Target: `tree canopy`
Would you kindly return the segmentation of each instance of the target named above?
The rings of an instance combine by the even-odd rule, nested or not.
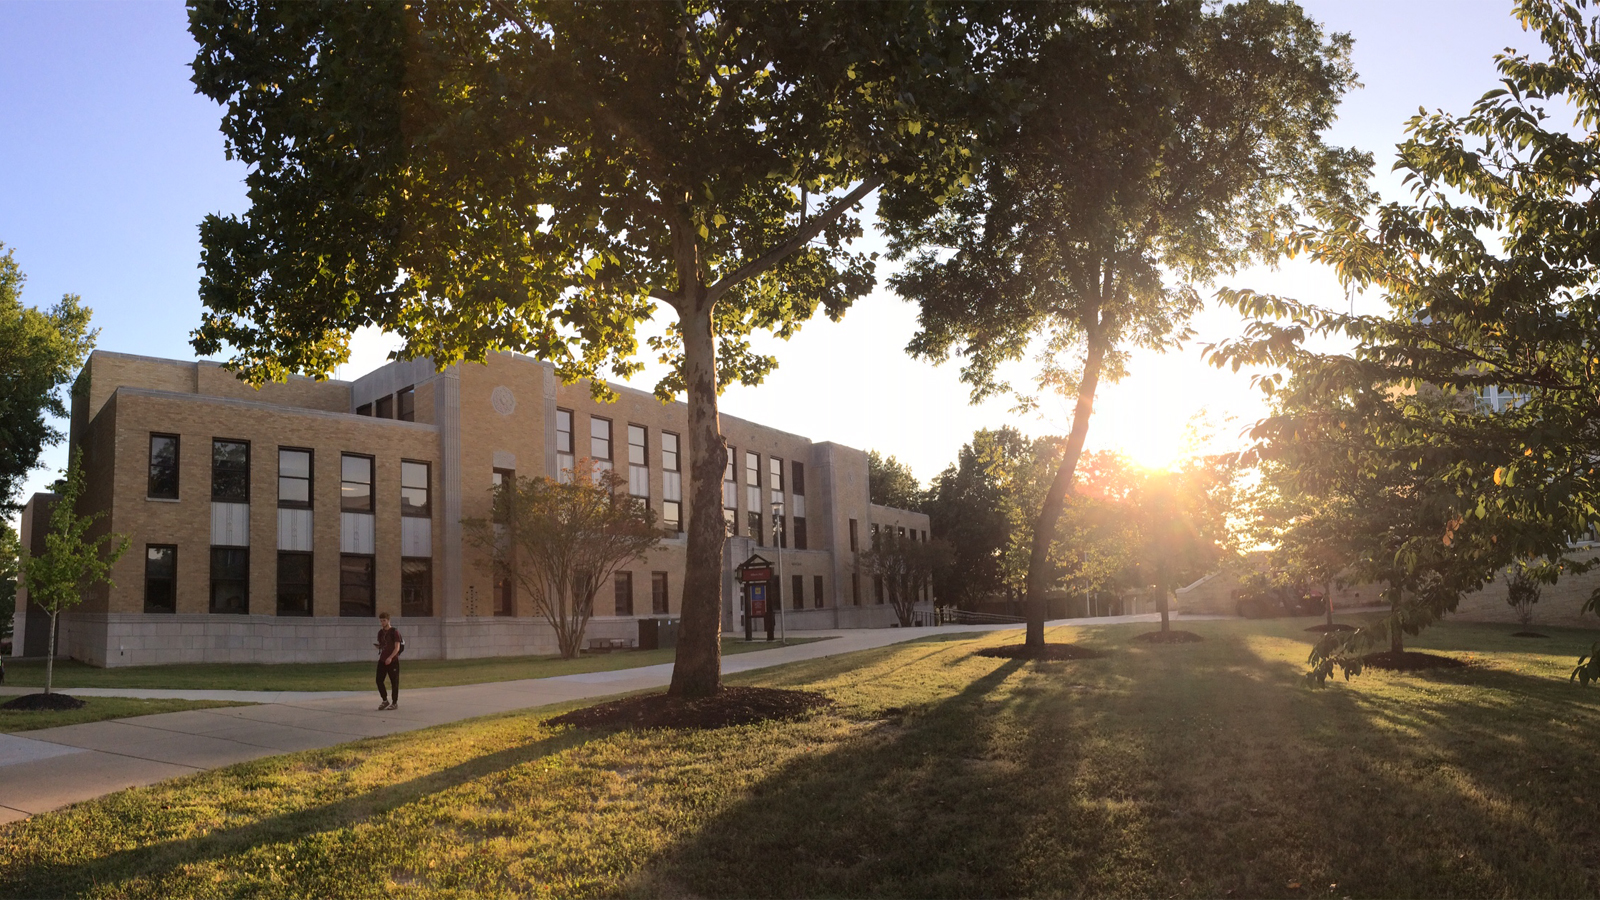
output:
[[[893,287],[919,305],[919,328],[908,351],[937,362],[957,354],[975,399],[1015,389],[1002,378],[1002,366],[1037,350],[1042,365],[1038,388],[1076,398],[1073,422],[1060,466],[1039,511],[1029,563],[1027,643],[1041,646],[1051,540],[1082,452],[1098,383],[1123,376],[1130,348],[1167,348],[1187,335],[1186,319],[1201,305],[1198,287],[1248,262],[1272,259],[1284,249],[1280,239],[1322,205],[1349,199],[1371,163],[1366,156],[1326,145],[1321,139],[1341,95],[1354,84],[1348,35],[1329,36],[1296,5],[1257,0],[1217,7],[1194,1],[1159,4],[1090,3],[1073,27],[1060,29],[1032,55],[1019,115],[1008,120],[970,185],[933,216],[891,230],[891,251],[908,262]],[[1028,406],[1034,395],[1016,390]]]
[[[869,496],[872,503],[908,510],[921,510],[924,503],[924,493],[919,481],[908,465],[899,461],[892,455],[885,457],[873,449],[868,455]]]
[[[777,362],[750,349],[749,335],[760,328],[785,338],[820,309],[835,319],[874,285],[874,259],[850,247],[862,230],[863,201],[875,194],[880,217],[920,217],[972,168],[975,96],[992,108],[1010,89],[995,65],[1028,30],[1003,5],[663,3],[576,4],[525,0],[468,3],[282,4],[247,0],[197,0],[191,6],[195,84],[225,108],[227,152],[249,165],[250,209],[242,216],[211,216],[202,224],[204,319],[193,340],[202,354],[233,348],[232,366],[251,379],[327,373],[346,357],[349,333],[370,324],[401,336],[404,355],[447,364],[513,349],[553,361],[563,378],[590,377],[597,396],[608,393],[600,376],[636,374],[640,324],[672,311],[650,349],[669,365],[658,395],[687,394],[690,522],[675,693],[703,695],[718,688],[722,524],[719,495],[727,448],[717,428],[717,393],[731,382],[757,383]]]
[[[48,310],[24,306],[21,297],[25,278],[15,260],[13,251],[0,246],[0,344],[0,511],[17,509],[19,505],[17,496],[28,473],[36,467],[43,448],[59,442],[65,435],[50,423],[50,417],[65,417],[67,413],[62,388],[69,383],[93,346],[97,332],[88,329],[91,311],[82,305],[79,297],[68,294]]]

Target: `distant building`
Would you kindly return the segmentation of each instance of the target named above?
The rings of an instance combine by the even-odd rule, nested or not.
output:
[[[101,526],[132,536],[132,548],[113,570],[114,587],[97,589],[64,619],[57,650],[98,666],[185,662],[301,662],[369,659],[376,612],[391,610],[408,641],[408,659],[556,653],[553,633],[528,602],[463,537],[462,518],[489,516],[493,484],[510,475],[557,476],[590,462],[626,473],[630,492],[648,502],[672,536],[600,595],[589,635],[631,638],[641,617],[679,615],[688,519],[686,407],[618,384],[613,405],[592,401],[588,383],[562,385],[550,365],[510,353],[436,372],[430,361],[393,362],[351,382],[298,379],[253,389],[218,365],[95,351],[72,390],[71,444],[83,451],[87,478],[83,510],[107,512]],[[721,497],[729,535],[724,553],[723,628],[743,631],[733,568],[755,551],[783,563],[778,591],[790,628],[887,627],[895,617],[854,559],[880,527],[928,538],[928,516],[869,503],[866,452],[723,415],[720,422],[731,451]],[[49,619],[19,596],[14,653],[44,654]],[[24,510],[23,541],[38,541],[52,496],[40,494]]]

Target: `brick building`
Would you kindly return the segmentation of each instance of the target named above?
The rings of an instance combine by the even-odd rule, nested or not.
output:
[[[95,351],[72,389],[71,445],[82,450],[87,478],[83,511],[105,510],[103,526],[132,537],[131,549],[113,569],[114,587],[97,589],[63,619],[57,651],[100,666],[186,662],[308,662],[370,659],[374,615],[382,608],[396,613],[412,659],[555,653],[554,637],[541,616],[463,537],[462,518],[488,517],[494,483],[509,475],[549,475],[593,462],[626,473],[630,492],[647,500],[671,535],[598,598],[591,637],[633,637],[638,617],[678,615],[686,545],[686,406],[620,385],[616,403],[594,402],[587,383],[561,384],[549,365],[512,353],[436,372],[429,361],[392,362],[352,382],[293,379],[252,389],[220,366]],[[868,575],[856,571],[855,554],[878,528],[904,529],[927,539],[927,516],[869,503],[866,452],[723,415],[722,428],[731,450],[722,494],[728,527],[722,605],[724,630],[743,630],[732,569],[754,551],[783,561],[778,589],[790,628],[885,627],[895,619]],[[46,650],[48,618],[19,596],[14,653],[37,656]],[[25,542],[43,530],[51,494],[32,498],[22,521]]]

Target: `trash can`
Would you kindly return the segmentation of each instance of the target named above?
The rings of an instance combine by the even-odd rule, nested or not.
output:
[[[649,618],[642,618],[637,620],[638,628],[638,650],[652,650],[660,648],[660,620]]]
[[[659,620],[658,639],[660,648],[671,649],[676,647],[678,635],[679,620],[672,619]]]

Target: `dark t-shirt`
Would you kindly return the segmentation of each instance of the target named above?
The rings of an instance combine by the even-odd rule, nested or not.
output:
[[[378,640],[379,662],[386,661],[393,652],[397,661],[398,657],[396,648],[404,643],[398,629],[391,627],[386,629],[380,629],[378,633]]]

